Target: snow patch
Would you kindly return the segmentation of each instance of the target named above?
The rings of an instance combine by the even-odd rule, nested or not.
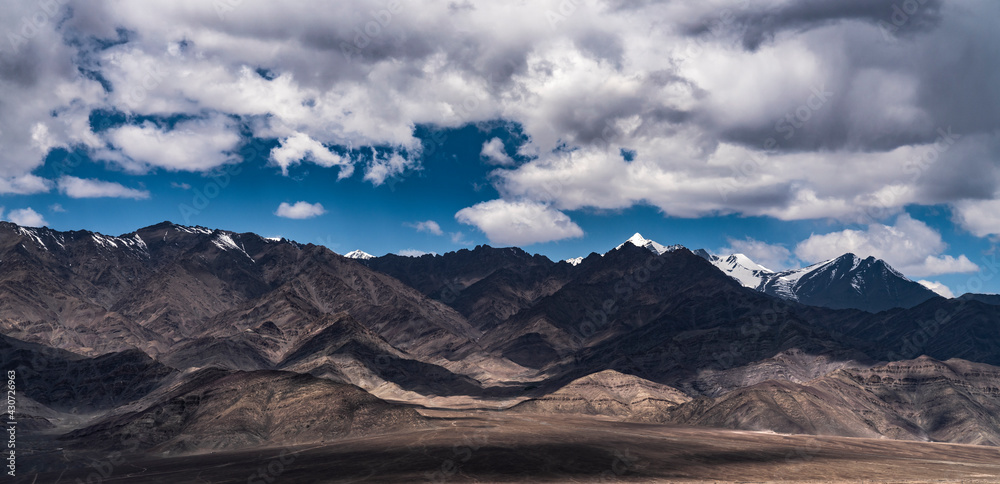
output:
[[[563,260],[563,262],[566,262],[573,266],[577,266],[577,265],[581,264],[584,259],[584,257],[575,257],[577,258],[572,258]]]
[[[220,233],[213,239],[212,243],[222,250],[235,250],[240,252],[253,262],[255,263],[255,260],[246,252],[244,248],[236,243],[229,234],[224,233]]]
[[[114,238],[107,237],[96,233],[91,236],[95,243],[101,247],[110,248],[118,248],[118,246],[114,239]]]
[[[360,250],[355,250],[343,255],[344,257],[352,259],[362,260],[366,260],[376,258],[372,255]]]
[[[44,242],[36,229],[20,227],[18,227],[18,230],[21,235],[31,238],[35,243],[44,249],[48,251],[48,248]]]
[[[192,234],[197,234],[210,235],[215,231],[204,227],[198,226],[190,227],[188,226],[174,225],[174,229],[181,232]]]

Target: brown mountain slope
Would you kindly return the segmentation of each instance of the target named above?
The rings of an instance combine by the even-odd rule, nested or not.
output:
[[[107,410],[138,399],[154,391],[160,384],[173,378],[178,372],[155,361],[141,351],[131,350],[88,358],[72,353],[0,335],[0,367],[15,371],[17,391],[39,403],[57,411],[83,413]]]
[[[668,420],[677,423],[752,430],[768,430],[777,432],[922,440],[994,445],[1000,444],[1000,368],[956,359],[943,362],[925,356],[914,360],[886,363],[869,368],[844,368],[802,384],[785,381],[767,381],[736,390],[715,398],[701,397],[671,410]]]
[[[0,257],[6,269],[0,278],[0,333],[91,355],[136,348],[183,368],[187,358],[201,355],[203,362],[191,361],[194,366],[209,364],[241,368],[260,368],[279,361],[285,353],[322,328],[325,315],[346,313],[396,346],[419,358],[456,366],[478,374],[489,373],[478,366],[483,357],[474,341],[480,334],[460,313],[387,275],[340,256],[323,247],[265,239],[256,235],[163,223],[115,238],[89,232],[58,232],[47,229],[25,229],[12,224],[0,224]],[[278,333],[261,336],[252,332],[269,322],[278,327]],[[459,361],[472,354],[475,361]]]
[[[67,434],[63,439],[80,448],[119,450],[123,449],[178,453],[263,446],[281,446],[331,440],[349,435],[365,435],[393,429],[415,428],[423,425],[424,419],[414,410],[387,403],[354,386],[341,384],[307,375],[273,371],[238,372],[210,369],[191,374],[187,382],[142,410],[109,417],[93,425]]]
[[[606,370],[577,379],[556,391],[544,396],[527,400],[512,407],[510,411],[528,413],[571,413],[610,416],[642,421],[662,421],[668,410],[691,400],[687,395],[673,388],[612,370]]]
[[[863,388],[891,406],[897,413],[918,425],[931,440],[959,443],[1000,445],[1000,368],[994,366],[957,359],[951,359],[943,362],[925,356],[913,360],[893,362],[866,369],[843,369],[811,384],[819,388],[838,381]]]
[[[925,435],[918,426],[895,413],[891,407],[862,389],[850,385],[820,388],[783,381],[768,381],[740,389],[714,399],[703,397],[676,408],[666,420],[691,425],[797,434],[831,435],[857,437],[875,437],[884,436],[897,439],[926,440]]]

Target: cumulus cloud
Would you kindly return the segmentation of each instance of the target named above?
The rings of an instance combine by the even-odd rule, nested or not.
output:
[[[414,134],[422,125],[450,129],[499,119],[519,126],[526,141],[502,150],[491,139],[482,156],[499,163],[508,150],[533,160],[516,167],[501,162],[493,176],[502,197],[546,204],[556,210],[652,205],[672,216],[689,217],[733,213],[791,220],[821,218],[886,220],[908,205],[995,200],[1000,187],[1000,169],[990,161],[1000,156],[1000,66],[992,49],[1000,40],[992,21],[999,13],[997,3],[985,0],[908,2],[917,9],[901,14],[896,0],[663,2],[649,1],[571,2],[574,10],[564,17],[565,0],[477,4],[472,8],[455,8],[452,2],[386,4],[369,0],[344,0],[335,9],[315,0],[287,4],[250,0],[220,12],[216,3],[194,0],[127,2],[69,0],[53,14],[28,1],[11,6],[0,21],[0,31],[19,34],[23,18],[43,18],[34,35],[11,41],[0,59],[0,177],[22,176],[38,167],[51,149],[78,146],[137,173],[153,169],[205,171],[233,161],[242,134],[280,141],[270,160],[284,170],[302,161],[339,168],[341,177],[363,168],[365,180],[377,186],[420,166],[421,143]],[[95,108],[126,113],[132,119],[204,119],[204,125],[140,123],[93,133],[88,120]],[[388,19],[377,35],[363,34],[375,17]],[[377,148],[378,154],[362,160],[335,154],[360,152]],[[623,160],[622,148],[636,156]]]
[[[795,254],[801,259],[808,262],[816,262],[837,257],[845,253],[851,252],[861,257],[873,256],[882,259],[905,274],[918,277],[952,273],[970,273],[980,269],[963,254],[957,257],[941,254],[947,247],[938,231],[904,213],[896,218],[895,225],[872,224],[865,230],[846,230],[824,234],[813,234],[795,247]]]
[[[415,229],[419,232],[426,232],[431,234],[440,236],[444,234],[438,223],[432,220],[422,221],[422,222],[411,223],[403,224]]]
[[[457,212],[455,217],[459,222],[477,227],[495,244],[519,246],[583,236],[584,231],[565,214],[544,204],[528,201],[510,201],[499,199],[480,203]]]
[[[503,141],[499,138],[495,137],[484,143],[481,150],[481,157],[487,160],[488,163],[496,165],[510,165],[514,164],[514,160],[506,153],[505,147]]]
[[[953,207],[953,212],[956,222],[966,230],[979,237],[983,237],[993,235],[1000,235],[1000,200],[989,200],[985,201],[963,201],[955,203]]]
[[[385,183],[387,179],[403,174],[407,169],[419,167],[419,162],[415,159],[405,157],[397,153],[388,153],[380,155],[377,151],[373,149],[372,157],[365,170],[364,179],[371,182],[375,186],[379,186]]]
[[[0,194],[13,194],[24,195],[40,193],[44,193],[50,191],[52,184],[50,181],[31,174],[20,175],[22,176],[8,177],[0,177]]]
[[[722,254],[742,253],[757,263],[770,269],[779,271],[791,268],[797,266],[790,250],[783,246],[774,244],[770,244],[748,237],[744,239],[736,239],[732,238],[728,239],[729,246],[724,248],[719,249],[717,253]]]
[[[307,160],[321,166],[326,167],[341,166],[338,178],[346,178],[353,174],[353,166],[350,160],[332,152],[320,143],[303,133],[296,133],[280,141],[280,146],[273,148],[270,154],[270,160],[282,169],[283,174],[287,175],[289,167]]]
[[[215,116],[202,120],[190,120],[178,123],[170,130],[163,129],[150,122],[146,122],[140,125],[127,125],[109,130],[108,137],[119,151],[104,151],[99,154],[104,158],[119,163],[128,171],[142,173],[154,168],[160,168],[172,171],[208,171],[236,161],[233,154],[241,140],[235,128],[229,120],[221,116]]]
[[[954,298],[955,296],[951,290],[945,285],[937,281],[919,280],[917,282],[941,296],[948,298]]]
[[[43,227],[48,225],[43,216],[30,207],[20,209],[11,210],[7,216],[7,220],[21,226],[34,227]]]
[[[42,164],[50,150],[71,145],[98,147],[102,143],[89,129],[88,117],[91,109],[101,103],[104,91],[99,82],[82,74],[78,68],[78,45],[71,45],[57,27],[68,15],[73,5],[36,3],[30,2],[17,2],[4,6],[4,14],[0,19],[0,32],[4,33],[0,47],[0,121],[0,177],[19,177],[27,174]]]
[[[86,179],[70,176],[63,176],[58,181],[58,190],[65,195],[71,198],[124,198],[140,200],[150,198],[150,192],[146,190],[140,190],[126,187],[120,184],[112,182],[90,179]]]
[[[304,201],[299,201],[294,204],[290,204],[286,202],[281,203],[275,213],[277,216],[292,219],[306,219],[320,216],[327,212],[320,203],[311,204]]]

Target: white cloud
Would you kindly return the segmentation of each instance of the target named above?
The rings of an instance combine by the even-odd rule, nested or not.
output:
[[[459,222],[475,226],[485,233],[492,243],[502,245],[514,245],[519,246],[583,236],[584,231],[565,214],[544,204],[528,201],[510,201],[499,199],[477,204],[459,211],[455,216]]]
[[[436,255],[436,253],[432,252],[427,252],[419,250],[413,249],[406,249],[398,251],[398,255],[408,257],[418,257],[429,254]]]
[[[419,232],[426,232],[431,234],[440,236],[444,234],[438,223],[432,220],[425,221],[413,223],[407,223],[403,225],[416,229]]]
[[[963,201],[953,204],[955,221],[966,230],[979,237],[985,237],[991,235],[1000,235],[1000,200],[989,200],[985,201]]]
[[[171,187],[176,188],[182,190],[189,190],[192,188],[190,184],[181,182],[180,183],[176,182],[171,182]]]
[[[148,121],[140,125],[127,125],[109,130],[108,138],[121,153],[105,150],[98,153],[100,157],[119,163],[128,171],[142,173],[154,168],[160,168],[172,171],[208,171],[236,161],[233,153],[239,145],[241,139],[235,128],[227,118],[217,115],[201,120],[190,120],[177,123],[172,130],[164,130]]]
[[[150,192],[146,190],[141,190],[129,188],[117,183],[91,179],[86,179],[70,176],[64,176],[58,180],[58,188],[60,192],[71,198],[124,198],[140,200],[150,198]]]
[[[718,254],[726,254],[741,253],[747,256],[752,260],[757,263],[772,270],[778,271],[793,268],[796,266],[790,250],[780,245],[770,244],[748,237],[744,239],[738,239],[728,238],[729,246],[718,250]]]
[[[43,227],[49,225],[42,216],[31,208],[28,207],[23,209],[16,209],[11,211],[7,216],[8,220],[20,226],[35,227]]]
[[[484,143],[481,150],[481,157],[485,158],[490,164],[507,166],[514,164],[514,160],[506,153],[504,143],[500,138],[495,137]]]
[[[280,204],[275,214],[280,217],[295,219],[306,219],[316,217],[325,214],[326,211],[320,203],[311,204],[304,201],[299,201],[294,204],[284,202]]]
[[[929,289],[942,296],[948,298],[954,298],[955,296],[951,290],[945,285],[937,281],[919,280],[917,282]]]
[[[4,4],[4,12],[0,19],[0,88],[0,147],[0,179],[23,176],[42,165],[50,149],[75,145],[94,147],[101,145],[99,139],[90,131],[88,121],[90,110],[100,104],[104,90],[98,82],[81,75],[75,64],[80,58],[78,54],[79,44],[74,45],[64,39],[64,31],[57,30],[61,20],[70,8],[78,6],[63,3],[45,4],[34,2],[10,2]],[[0,181],[0,192],[2,188],[8,181]]]
[[[456,232],[451,232],[448,234],[452,243],[462,245],[468,245],[472,243],[472,242],[465,239],[465,235],[461,230]]]
[[[287,175],[289,167],[300,163],[305,160],[310,161],[322,167],[341,166],[338,178],[342,179],[349,177],[353,174],[353,166],[350,160],[332,152],[320,143],[303,133],[296,133],[280,141],[280,146],[272,149],[270,155],[270,160],[282,169],[283,174]]]
[[[50,205],[49,210],[54,213],[64,213],[67,211],[66,210],[61,204],[58,203]]]
[[[770,216],[785,220],[833,217],[851,221],[877,210],[881,222],[907,205],[996,199],[1000,171],[991,161],[1000,156],[999,70],[991,63],[969,72],[967,59],[991,59],[1000,34],[991,24],[995,7],[989,1],[947,2],[921,9],[892,43],[877,23],[889,19],[895,0],[856,2],[636,1],[570,2],[574,12],[562,18],[568,1],[478,2],[471,8],[455,8],[455,2],[399,3],[400,11],[386,13],[387,3],[371,0],[343,0],[335,10],[316,0],[290,4],[245,0],[222,12],[203,0],[126,2],[69,0],[52,14],[36,2],[13,2],[0,19],[4,55],[0,63],[0,177],[23,176],[39,166],[49,150],[59,147],[83,147],[134,172],[154,169],[205,171],[233,161],[240,129],[283,143],[271,156],[282,169],[304,161],[338,167],[348,177],[355,161],[342,159],[324,147],[377,148],[385,154],[364,163],[365,179],[377,186],[419,166],[421,143],[413,134],[419,125],[452,128],[502,119],[518,126],[527,141],[509,150],[535,159],[515,169],[502,163],[495,176],[503,198],[548,203],[556,210],[653,205],[671,216],[693,217],[724,213]],[[166,131],[148,123],[93,134],[87,120],[93,109],[115,110],[135,116],[211,116],[207,125]],[[973,212],[967,222],[974,233],[994,233],[997,224]],[[374,13],[390,18],[377,36],[359,36]],[[20,39],[23,18],[44,20],[32,35]],[[97,47],[92,39],[117,39],[119,30],[129,32],[128,42]],[[954,135],[938,142],[936,130],[957,122]],[[109,91],[81,72],[96,72],[113,88]],[[504,163],[501,151],[484,149],[483,156]],[[622,147],[637,153],[630,163],[621,158]],[[778,146],[765,150],[765,141],[773,138]],[[963,56],[941,56],[940,52],[965,52]]]
[[[418,168],[419,164],[417,160],[413,158],[408,159],[397,153],[388,153],[380,155],[377,151],[373,149],[373,158],[368,164],[365,171],[364,179],[371,182],[375,186],[379,186],[385,183],[387,179],[403,174],[409,168]]]
[[[13,194],[24,195],[49,192],[53,182],[31,174],[26,174],[21,176],[11,177],[0,177],[0,194]]]
[[[862,257],[873,256],[884,260],[890,265],[907,275],[920,277],[951,273],[968,273],[977,271],[979,267],[963,255],[956,257],[941,254],[947,247],[938,231],[904,213],[898,216],[894,225],[870,224],[866,230],[845,230],[821,235],[813,234],[795,247],[795,254],[801,259],[808,262],[815,262],[840,256],[845,253],[850,252]]]

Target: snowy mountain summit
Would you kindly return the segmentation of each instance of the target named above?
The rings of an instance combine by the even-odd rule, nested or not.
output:
[[[665,246],[654,241],[645,238],[639,233],[635,233],[633,236],[615,248],[616,250],[622,248],[625,244],[630,243],[635,246],[645,248],[659,255],[661,255],[667,252],[672,252],[684,247],[680,245]]]
[[[344,257],[352,259],[363,260],[368,260],[376,257],[372,255],[360,250],[355,250],[350,252],[343,255]]]
[[[780,271],[775,271],[757,263],[744,254],[737,253],[723,256],[713,255],[703,249],[691,251],[706,260],[743,286],[776,297],[809,305],[843,309],[850,308],[876,312],[898,307],[910,308],[938,296],[922,285],[907,278],[884,262],[873,257],[861,258],[851,253],[802,268]],[[664,246],[637,233],[615,249],[630,243],[638,247],[643,247],[658,255],[682,249],[682,245]],[[571,264],[576,261],[566,260]]]
[[[699,249],[696,254],[704,258],[744,286],[766,294],[811,305],[842,309],[851,308],[875,312],[897,307],[911,307],[938,296],[922,285],[907,278],[880,259],[869,257],[863,259],[851,253],[802,268],[776,272],[761,266],[742,254],[734,254],[722,257],[713,255]]]

